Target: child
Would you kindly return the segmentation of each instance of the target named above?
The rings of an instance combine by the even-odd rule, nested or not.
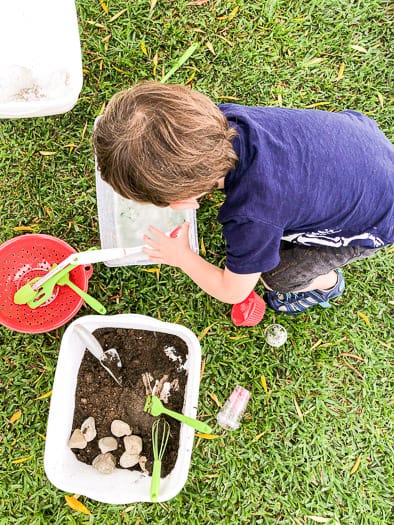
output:
[[[253,290],[260,276],[268,290],[266,299],[269,306],[280,313],[297,314],[314,305],[328,306],[328,301],[343,293],[345,286],[341,268],[353,261],[371,256],[380,248],[394,242],[394,147],[372,120],[354,111],[335,113],[316,110],[301,110],[273,107],[249,107],[232,104],[215,105],[205,95],[178,85],[165,85],[158,82],[141,82],[113,97],[95,129],[94,144],[101,175],[121,196],[142,202],[179,209],[198,208],[198,198],[216,189],[224,191],[225,199],[218,216],[226,243],[226,265],[223,270],[211,264],[192,251],[188,241],[188,223],[183,225],[177,238],[171,238],[151,226],[145,240],[150,260],[178,267],[206,292],[221,301],[234,304],[243,301]]]

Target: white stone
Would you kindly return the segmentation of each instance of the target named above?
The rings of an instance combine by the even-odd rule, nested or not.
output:
[[[92,465],[97,471],[103,474],[109,474],[113,472],[115,468],[115,457],[110,453],[108,452],[104,454],[100,454],[93,459]]]
[[[84,435],[80,429],[75,429],[72,434],[67,445],[71,448],[84,449],[87,445],[87,441]]]
[[[95,438],[97,434],[95,426],[95,421],[93,417],[89,417],[82,423],[81,428],[81,430],[84,435],[87,442],[91,442]]]
[[[111,436],[106,436],[108,437],[101,438],[98,443],[98,445],[102,454],[113,451],[117,449],[118,443],[116,439],[115,438]]]
[[[142,441],[141,437],[135,435],[132,435],[124,437],[124,444],[125,450],[131,454],[139,455],[141,453],[142,449]]]
[[[145,456],[140,456],[139,459],[139,465],[144,474],[149,474],[148,470],[146,469],[147,457]]]
[[[134,466],[139,463],[139,455],[137,454],[132,454],[126,451],[127,452],[124,452],[120,458],[119,462],[121,467],[125,468],[129,468]]]
[[[118,437],[122,437],[127,435],[131,435],[132,432],[130,427],[126,422],[119,420],[114,420],[111,424],[111,431],[114,436]]]

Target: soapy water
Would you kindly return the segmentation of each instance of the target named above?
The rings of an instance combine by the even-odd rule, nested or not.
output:
[[[161,231],[168,233],[187,220],[187,214],[185,211],[173,210],[169,207],[165,208],[160,208],[150,204],[143,204],[126,199],[115,193],[115,199],[114,206],[116,234],[119,246],[133,247],[142,244],[144,235],[148,233],[148,227],[152,226]]]
[[[265,330],[265,334],[266,340],[269,345],[273,347],[280,347],[286,342],[287,338],[287,331],[282,325],[278,324],[270,324]]]

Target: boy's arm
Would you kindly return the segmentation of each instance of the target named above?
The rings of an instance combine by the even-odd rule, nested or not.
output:
[[[233,304],[238,303],[244,300],[254,288],[261,273],[247,274],[235,274],[226,268],[223,270],[208,262],[191,250],[189,245],[188,236],[189,225],[185,222],[180,231],[180,235],[174,239],[169,237],[155,228],[151,227],[149,229],[156,239],[145,236],[144,240],[149,247],[144,249],[152,261],[178,267],[184,271],[197,285],[210,295],[223,302]]]

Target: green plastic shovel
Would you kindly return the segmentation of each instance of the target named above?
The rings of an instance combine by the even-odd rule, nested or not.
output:
[[[193,418],[165,408],[160,399],[156,396],[148,395],[144,407],[144,411],[149,413],[153,416],[158,416],[162,414],[166,414],[175,419],[190,426],[200,432],[210,434],[213,432],[210,426]]]
[[[71,281],[69,274],[69,273],[63,275],[59,280],[58,278],[57,284],[61,286],[66,285],[69,287],[85,301],[92,309],[101,314],[106,314],[106,308],[96,299],[81,289]],[[45,282],[44,285],[45,287]]]

